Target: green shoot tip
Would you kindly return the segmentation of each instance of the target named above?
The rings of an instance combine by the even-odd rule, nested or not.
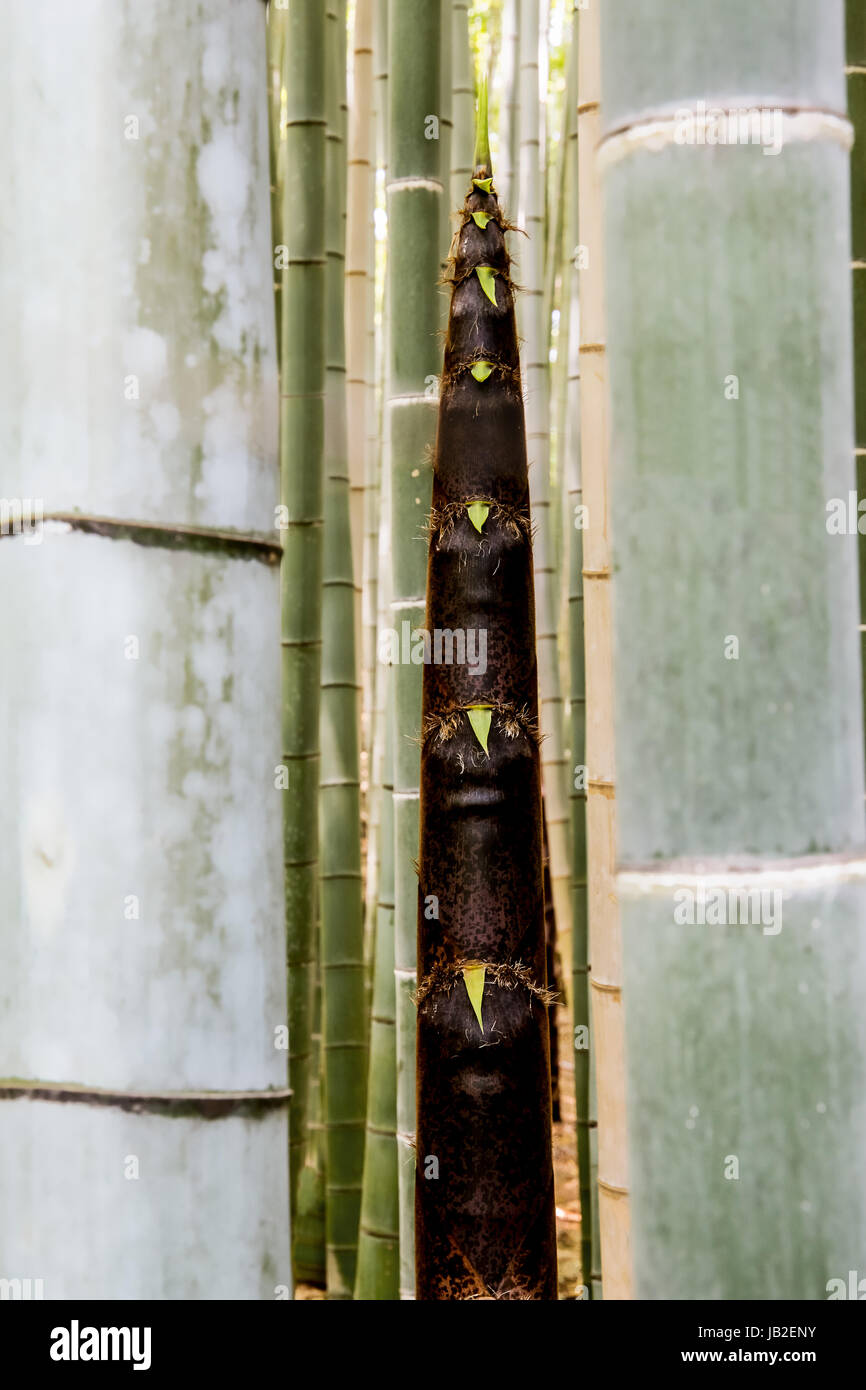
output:
[[[480,77],[476,113],[476,132],[474,157],[473,180],[480,179],[487,180],[491,178],[493,172],[489,146],[488,123],[488,100],[487,77]]]

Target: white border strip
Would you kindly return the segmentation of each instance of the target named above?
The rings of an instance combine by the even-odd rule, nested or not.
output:
[[[657,153],[671,146],[704,150],[719,148],[766,148],[757,143],[751,146],[740,143],[728,146],[719,142],[709,145],[703,140],[685,142],[676,138],[682,127],[685,114],[688,110],[695,130],[706,131],[711,122],[715,123],[719,112],[728,113],[743,110],[779,110],[777,104],[752,102],[747,105],[732,101],[729,107],[717,101],[704,113],[684,106],[680,112],[639,123],[625,130],[613,132],[602,139],[597,148],[597,164],[601,170],[640,150]],[[838,143],[846,150],[850,150],[854,139],[853,127],[847,119],[831,112],[817,111],[790,112],[782,109],[782,145],[828,140]]]

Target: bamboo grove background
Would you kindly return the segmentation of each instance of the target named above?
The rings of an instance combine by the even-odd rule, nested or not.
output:
[[[510,717],[493,673],[480,702],[460,688],[459,756],[497,768],[507,738],[532,734],[544,801],[510,863],[538,920],[530,1027],[541,1030],[515,1113],[548,1166],[551,1099],[532,1069],[550,1048],[560,1298],[813,1298],[866,1263],[866,978],[862,649],[866,554],[857,521],[866,452],[865,7],[860,0],[689,0],[213,0],[208,5],[96,0],[83,16],[55,1],[47,28],[21,5],[0,16],[0,49],[18,56],[3,102],[15,178],[0,220],[0,273],[19,327],[4,341],[0,391],[9,497],[45,499],[41,547],[16,547],[0,527],[0,579],[13,613],[0,685],[3,762],[0,869],[8,903],[0,987],[0,1274],[40,1261],[59,1296],[111,1296],[415,1299],[417,1184],[421,1297],[553,1297],[558,1284],[546,1206],[530,1287],[457,1271],[453,1233],[536,1222],[532,1182],[442,1226],[415,1096],[450,1122],[429,983],[438,948],[424,918],[447,837],[430,787],[432,673],[412,651],[431,611],[451,614],[472,564],[435,557],[449,526],[474,554],[513,564],[480,440],[504,429],[506,380],[529,466],[514,528],[525,545],[514,627],[534,605],[535,651],[507,675],[526,694]],[[480,368],[455,523],[441,412],[460,392],[442,357],[458,341],[456,270],[469,278],[482,334],[460,367]],[[781,152],[678,143],[675,112],[699,103],[782,112]],[[677,890],[779,891],[785,926],[679,924],[672,903]],[[486,968],[461,957],[440,1010],[479,1030],[518,977],[486,941]],[[46,187],[76,276],[38,257]],[[90,368],[70,371],[58,344],[69,320],[89,325]],[[52,129],[23,121],[34,84],[50,92]],[[159,1176],[158,1194],[130,1202],[131,1163]],[[476,144],[476,94],[488,77],[490,148]],[[853,497],[854,524],[831,528],[827,509]],[[94,134],[101,91],[121,130]],[[512,308],[519,344],[487,321]],[[543,847],[543,913],[532,885]],[[93,722],[94,689],[112,715]]]

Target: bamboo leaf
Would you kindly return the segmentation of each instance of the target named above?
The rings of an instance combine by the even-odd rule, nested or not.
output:
[[[478,361],[471,366],[471,373],[475,380],[482,383],[488,379],[493,369],[493,364],[486,361]]]
[[[495,272],[490,266],[477,266],[476,272],[483,291],[490,301],[496,306]]]
[[[472,212],[472,219],[481,230],[485,230],[488,223],[491,219],[491,215],[488,214],[481,211]]]
[[[488,754],[488,740],[492,717],[491,706],[474,705],[467,707],[467,713],[471,727],[484,751]]]
[[[483,1034],[482,1003],[485,981],[486,969],[484,965],[465,967],[462,971],[467,994]]]
[[[491,192],[492,182],[492,177],[481,179],[473,179],[473,183],[475,187],[484,192],[489,194]]]
[[[482,502],[475,502],[468,505],[467,510],[470,520],[477,531],[481,533],[484,525],[489,514],[490,509],[489,504]]]

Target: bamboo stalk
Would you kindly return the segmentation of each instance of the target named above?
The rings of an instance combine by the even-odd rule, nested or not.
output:
[[[462,207],[472,174],[471,156],[474,126],[474,85],[469,30],[469,0],[451,0],[452,47],[451,53],[452,63],[451,81],[452,101],[452,136],[450,170],[450,187],[448,205],[449,217]],[[448,304],[445,300],[446,320]]]
[[[397,633],[424,626],[424,547],[421,539],[430,499],[430,466],[426,453],[434,437],[436,400],[433,388],[440,364],[437,344],[440,210],[443,193],[438,141],[425,139],[425,123],[439,102],[441,0],[405,0],[389,6],[389,235],[387,288],[389,315],[387,404],[392,495],[392,622]],[[397,987],[397,1057],[401,1299],[414,1298],[415,1038],[416,931],[417,885],[414,864],[418,851],[419,735],[421,707],[421,669],[410,661],[394,666],[395,967]]]
[[[39,1275],[50,1300],[264,1300],[290,1294],[285,939],[281,841],[279,593],[278,394],[270,223],[265,7],[212,3],[205,24],[192,7],[156,0],[148,4],[0,8],[0,42],[7,67],[2,99],[9,138],[0,244],[7,331],[0,339],[3,461],[0,569],[4,608],[0,693],[0,869],[4,891],[0,932],[0,1269],[3,1279]],[[63,237],[63,255],[45,255],[46,208]],[[225,158],[236,179],[226,197]]]
[[[854,0],[848,0],[846,7],[846,51],[847,105],[855,136],[851,157],[851,254],[855,403],[855,457],[858,506],[866,500],[866,216],[863,209],[866,204],[866,9]],[[861,670],[866,671],[866,628],[863,624],[863,616],[866,612],[866,535],[861,535],[858,542],[860,587],[859,636],[861,655]]]
[[[601,191],[595,154],[600,132],[600,3],[580,12],[578,117],[580,237],[587,258],[580,275],[580,360],[581,458],[586,525],[582,533],[585,643],[587,804],[586,813],[588,872],[590,989],[598,1102],[598,1155],[601,1264],[606,1300],[631,1297],[631,1272],[623,1030],[621,931],[614,882],[616,844],[608,495],[607,355],[606,351]]]
[[[857,637],[857,532],[832,526],[834,502],[854,491],[849,245],[849,128],[845,115],[842,1],[795,8],[778,0],[734,9],[699,0],[672,24],[669,7],[650,0],[620,0],[604,8],[602,142],[612,431],[610,476],[614,572],[619,861],[616,884],[622,915],[635,1290],[639,1297],[822,1299],[866,1249],[866,935],[861,679]],[[726,115],[750,107],[770,117],[756,122]],[[599,1140],[604,1140],[604,1098],[599,1081]]]
[[[564,276],[563,313],[568,316],[567,405],[563,451],[568,490],[569,587],[568,602],[570,673],[571,760],[573,973],[572,982],[577,1155],[581,1214],[581,1265],[586,1297],[593,1297],[593,1247],[598,1248],[598,1234],[594,1220],[597,1192],[593,1179],[592,1143],[596,1127],[592,1079],[593,1064],[589,988],[590,963],[587,888],[587,858],[586,679],[584,641],[583,535],[584,515],[580,428],[580,307],[578,257],[580,229],[577,94],[579,40],[578,6],[574,6],[566,104],[570,114],[564,154],[567,165],[565,224],[564,237],[568,252],[568,276]]]
[[[355,1297],[360,1300],[399,1300],[399,1232],[396,1082],[396,990],[394,970],[394,914],[393,747],[388,742],[381,794],[382,852],[376,932],[375,977],[371,1029],[366,1140],[361,1217]]]
[[[347,429],[353,566],[355,587],[356,652],[365,654],[363,601],[365,552],[365,491],[371,480],[370,437],[374,363],[370,333],[372,302],[374,177],[373,128],[373,42],[374,0],[355,0],[352,60],[352,101],[350,111],[348,148],[345,288]],[[371,685],[372,669],[362,661],[362,747],[368,752],[373,696]]]
[[[325,297],[324,186],[324,21],[318,3],[306,0],[287,11],[269,10],[272,54],[281,56],[281,98],[276,167],[280,233],[289,237],[291,244],[275,241],[280,253],[280,499],[284,509],[281,578],[283,715],[283,753],[290,785],[284,800],[284,841],[289,1009],[289,1069],[293,1092],[290,1114],[290,1168],[293,1209],[304,1154],[315,949],[314,930],[318,870],[319,696],[321,652],[321,605],[325,341],[322,326]]]
[[[512,219],[518,216],[519,196],[520,45],[520,0],[503,0],[501,59],[501,80],[500,133],[497,181],[500,191],[500,201],[506,215]]]
[[[322,1097],[322,1073],[323,1067],[321,1027],[322,1000],[320,964],[317,960],[313,1002],[303,1164],[297,1183],[296,1214],[293,1230],[293,1267],[297,1282],[324,1288],[326,1284],[325,1181],[326,1156],[325,1152]],[[320,943],[316,951],[320,955]],[[320,930],[316,934],[320,940]]]
[[[564,714],[560,680],[557,625],[559,605],[551,515],[549,432],[549,325],[544,322],[544,203],[543,154],[539,132],[540,93],[538,60],[539,0],[521,0],[521,99],[520,170],[521,224],[527,235],[521,246],[521,298],[519,321],[525,344],[523,367],[530,485],[535,532],[534,549],[535,594],[542,747],[542,771],[547,812],[552,888],[559,940],[566,959],[572,955],[569,877],[569,809],[566,788],[567,768],[563,739]]]
[[[345,203],[345,0],[331,0],[327,8],[326,60],[327,126],[326,155],[326,386],[321,728],[322,750],[320,800],[322,960],[327,1285],[329,1299],[350,1299],[354,1290],[365,1128],[366,1024],[360,825],[360,797],[354,591],[350,513],[350,483],[347,460],[344,321]]]
[[[518,349],[505,231],[492,181],[483,90],[473,175],[453,253],[451,311],[445,351],[435,456],[427,588],[426,632],[456,630],[486,634],[486,668],[434,660],[425,663],[421,791],[421,842],[418,905],[418,1133],[416,1187],[417,1287],[420,1300],[556,1299],[556,1265],[542,856],[542,820],[528,480]]]

